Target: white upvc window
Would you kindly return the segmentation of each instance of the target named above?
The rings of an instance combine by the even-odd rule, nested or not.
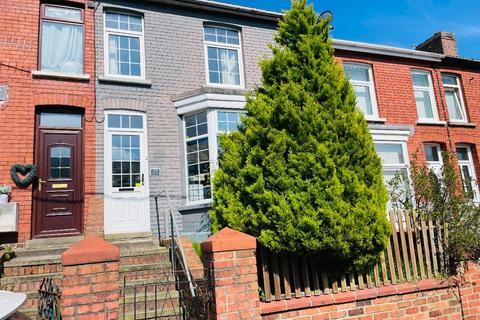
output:
[[[445,93],[446,100],[451,122],[467,122],[467,118],[463,96],[460,84],[459,77],[455,75],[449,74],[442,74],[442,80]]]
[[[355,91],[357,104],[358,108],[362,111],[366,119],[374,120],[379,118],[373,76],[372,69],[370,65],[354,63],[344,63],[344,71]]]
[[[374,143],[376,151],[382,162],[382,170],[384,182],[387,187],[389,187],[389,183],[396,175],[401,174],[406,177],[408,177],[408,160],[407,147],[405,142],[401,141],[375,141]],[[403,192],[407,192],[409,188],[408,182],[403,185],[404,189]]]
[[[147,146],[145,125],[145,115],[143,114],[126,111],[109,111],[106,115],[105,165],[106,179],[106,186],[113,194],[142,192],[145,184],[145,174],[147,165],[146,161],[147,157]]]
[[[429,143],[425,144],[424,145],[424,149],[427,167],[431,170],[439,177],[441,176],[441,170],[443,165],[443,161],[441,152],[441,148],[439,144]]]
[[[144,29],[143,20],[143,16],[124,13],[107,11],[104,15],[104,24],[105,28],[104,47],[105,75],[113,77],[136,79],[145,79]]]
[[[476,180],[475,167],[474,167],[472,154],[470,146],[466,145],[457,145],[456,149],[456,153],[460,172],[465,192],[472,196],[474,201],[480,201],[480,197],[478,187]]]
[[[245,111],[237,110],[220,110],[206,110],[183,116],[185,140],[185,156],[186,168],[187,190],[187,202],[190,204],[211,202],[212,196],[212,187],[211,183],[214,172],[218,166],[218,138],[219,134],[232,132],[237,130],[241,114]]]
[[[438,121],[438,111],[436,103],[432,80],[430,72],[419,70],[413,70],[411,73],[412,80],[417,110],[419,121],[430,122],[434,122]]]
[[[212,86],[233,87],[244,88],[242,52],[241,37],[240,31],[236,29],[216,26],[210,26],[206,25],[204,28],[204,37],[205,53],[207,84]]]

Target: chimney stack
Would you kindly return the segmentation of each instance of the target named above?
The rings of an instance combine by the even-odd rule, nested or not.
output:
[[[442,54],[449,56],[458,57],[455,33],[451,32],[441,32],[436,33],[428,39],[422,43],[416,46],[416,50],[425,51]]]

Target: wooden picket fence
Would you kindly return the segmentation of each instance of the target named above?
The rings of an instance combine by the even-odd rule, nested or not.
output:
[[[259,245],[257,253],[257,264],[259,268],[259,284],[263,301],[270,301],[349,291],[393,284],[415,282],[421,279],[439,278],[446,275],[448,268],[442,243],[447,235],[439,224],[432,221],[426,221],[419,216],[390,212],[389,217],[392,228],[392,233],[389,244],[376,265],[369,272],[335,274],[322,270],[322,257],[302,257],[273,253]]]

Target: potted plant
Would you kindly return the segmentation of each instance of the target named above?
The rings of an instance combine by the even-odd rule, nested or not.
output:
[[[7,203],[8,203],[9,195],[11,193],[12,189],[9,185],[0,185],[0,204]]]

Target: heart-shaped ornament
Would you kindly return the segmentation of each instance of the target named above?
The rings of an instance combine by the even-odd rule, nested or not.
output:
[[[11,167],[10,173],[12,179],[18,187],[27,187],[32,183],[35,178],[37,174],[37,168],[35,165],[31,164],[21,165],[23,164],[16,164]]]

